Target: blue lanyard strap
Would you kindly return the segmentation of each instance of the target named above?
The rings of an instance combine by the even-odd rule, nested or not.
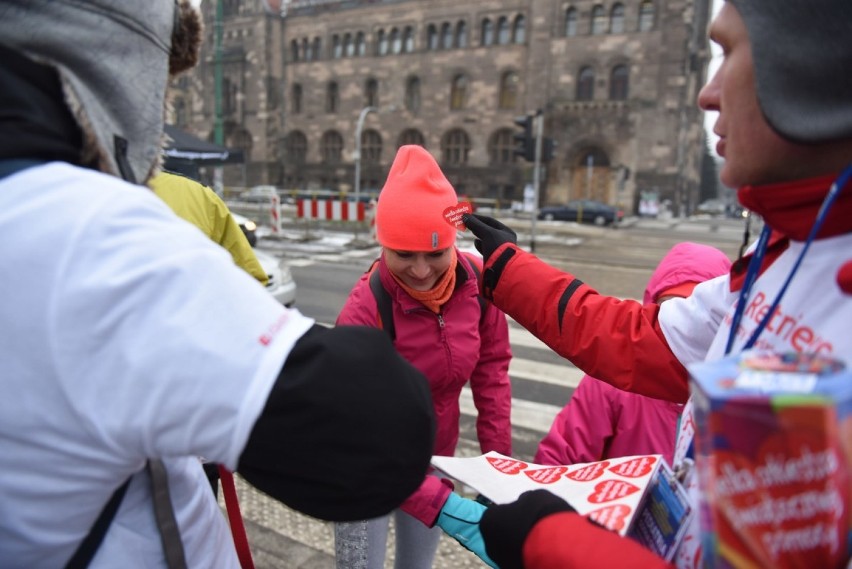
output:
[[[831,186],[821,206],[810,232],[800,253],[771,306],[742,349],[749,349],[753,347],[759,336],[768,324],[790,284],[811,244],[815,238],[825,219],[829,210],[834,203],[841,190],[846,186],[852,176],[852,165],[849,165],[841,174]],[[737,304],[726,348],[726,354],[730,353],[750,292],[763,261],[768,244],[768,239],[772,229],[767,224],[762,232],[744,282]]]

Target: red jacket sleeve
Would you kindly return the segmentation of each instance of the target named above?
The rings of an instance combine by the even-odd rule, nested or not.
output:
[[[564,512],[550,515],[537,522],[524,541],[523,556],[525,569],[569,569],[594,567],[628,569],[672,569],[672,566],[636,542],[593,524],[575,512]]]
[[[496,250],[489,258],[484,276],[486,280],[498,273],[496,285],[491,291],[494,303],[559,354],[572,362],[586,373],[622,389],[655,398],[682,403],[688,398],[688,373],[669,348],[657,321],[659,306],[653,305],[643,306],[635,301],[603,296],[571,274],[558,270],[512,244],[506,244]]]

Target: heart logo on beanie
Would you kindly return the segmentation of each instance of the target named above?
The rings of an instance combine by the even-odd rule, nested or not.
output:
[[[587,517],[612,531],[620,531],[624,529],[627,517],[633,510],[629,506],[619,504],[608,506],[589,512]]]
[[[532,480],[541,484],[551,484],[558,481],[565,472],[567,472],[568,468],[560,466],[558,467],[551,467],[542,469],[528,470],[523,473]]]
[[[459,202],[457,205],[451,206],[444,210],[443,215],[447,223],[461,230],[467,229],[462,220],[463,215],[472,213],[473,209],[471,204],[468,202]]]
[[[486,457],[491,466],[502,473],[510,475],[516,475],[529,466],[526,463],[512,459],[493,457]]]
[[[613,480],[605,480],[595,485],[593,493],[588,496],[588,501],[592,503],[602,503],[620,499],[640,491],[640,488],[633,484],[625,481]]]

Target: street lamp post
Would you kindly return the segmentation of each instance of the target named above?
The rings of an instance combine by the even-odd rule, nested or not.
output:
[[[354,166],[355,175],[354,184],[355,204],[356,210],[360,203],[360,188],[361,166],[361,143],[363,124],[367,115],[371,112],[378,112],[378,108],[371,106],[366,106],[361,111],[356,126],[355,139]],[[358,241],[358,231],[359,227],[356,221],[355,228],[355,233],[354,240]]]

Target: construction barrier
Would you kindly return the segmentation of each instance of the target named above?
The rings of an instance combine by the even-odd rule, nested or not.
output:
[[[361,222],[366,219],[365,214],[366,209],[364,202],[358,202],[335,200],[302,199],[297,201],[297,217],[301,219],[331,220],[334,221],[357,221]]]
[[[269,210],[270,216],[270,224],[273,235],[277,236],[282,233],[282,224],[280,212],[281,209],[280,200],[277,194],[270,195],[270,206]]]

